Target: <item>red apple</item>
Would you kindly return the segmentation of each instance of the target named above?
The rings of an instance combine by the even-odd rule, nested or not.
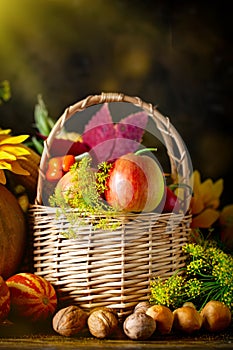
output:
[[[152,211],[158,206],[164,195],[164,188],[165,188],[163,172],[157,162],[151,157],[144,155],[136,155],[132,153],[129,153],[117,159],[114,163],[110,171],[110,174],[107,183],[107,188],[105,192],[105,197],[108,203],[114,208],[118,210],[123,210],[129,212],[142,212],[140,211],[148,212]]]
[[[178,213],[180,209],[180,203],[177,197],[173,191],[168,187],[166,187],[165,190],[165,201],[163,209],[163,213],[169,213],[173,212]]]

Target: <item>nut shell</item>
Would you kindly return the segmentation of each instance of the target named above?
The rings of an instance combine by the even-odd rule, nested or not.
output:
[[[174,319],[173,324],[173,328],[184,333],[190,334],[195,332],[198,331],[202,327],[203,319],[199,312],[194,308],[189,306],[183,306],[173,311]]]
[[[156,324],[156,331],[157,331],[161,334],[169,334],[171,331],[173,324],[174,317],[173,313],[168,307],[161,305],[154,305],[147,309],[146,314],[150,316],[155,320]]]
[[[225,330],[230,324],[232,318],[230,309],[224,304],[221,302],[212,300],[207,303],[203,309],[202,308],[201,314],[203,318],[203,327],[207,330],[211,332],[217,332]]]
[[[86,325],[87,318],[88,316],[86,312],[85,312],[80,308],[77,306],[73,305],[59,310],[54,316],[52,321],[52,325],[54,330],[61,335],[66,336],[71,336],[76,334],[82,330]]]
[[[145,313],[150,306],[150,305],[149,301],[144,301],[140,302],[136,305],[134,309],[134,313],[143,312]]]
[[[88,326],[90,332],[94,337],[102,339],[107,337],[109,336],[117,329],[118,325],[118,318],[116,312],[111,309],[105,308],[100,308],[92,311],[88,318],[87,322]]]
[[[138,313],[134,313],[128,316],[125,320],[123,324],[123,328],[125,333],[130,339],[135,340],[145,340],[149,338],[154,332],[156,328],[156,323],[153,318],[146,314],[147,313],[140,312]]]

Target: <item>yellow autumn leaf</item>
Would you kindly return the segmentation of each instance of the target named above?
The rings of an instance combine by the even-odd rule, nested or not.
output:
[[[229,204],[229,205],[224,206],[220,213],[219,222],[222,227],[229,227],[227,226],[233,227],[233,204]]]
[[[194,195],[191,199],[190,205],[191,211],[192,215],[200,213],[204,208],[204,204],[201,197],[196,195]]]
[[[193,217],[192,219],[191,226],[193,228],[208,228],[219,218],[220,212],[214,209],[208,208],[207,208],[198,215]]]
[[[222,178],[218,180],[213,184],[213,191],[215,198],[219,198],[221,195],[223,191],[223,180]]]
[[[200,192],[201,179],[200,172],[197,170],[195,170],[192,175],[191,178],[191,180],[193,184],[193,191],[194,193],[199,194]]]
[[[190,203],[190,211],[193,216],[193,223],[194,227],[204,227],[206,228],[211,226],[217,219],[219,215],[217,209],[220,204],[220,197],[223,191],[223,179],[220,179],[215,182],[209,178],[202,182],[201,181],[200,171],[195,170],[192,175],[193,183],[193,196]]]
[[[207,203],[206,207],[208,206],[209,208],[216,209],[219,207],[220,203],[220,199],[218,198],[214,198],[212,199]]]
[[[213,181],[210,179],[208,179],[201,183],[200,188],[200,194],[205,205],[207,205],[209,201],[210,201],[213,195]]]

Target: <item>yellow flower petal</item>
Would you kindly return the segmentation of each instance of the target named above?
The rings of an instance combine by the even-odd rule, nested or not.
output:
[[[0,182],[5,184],[6,180],[4,170],[7,170],[20,175],[31,175],[28,171],[22,168],[18,160],[22,159],[26,159],[26,155],[30,155],[30,151],[22,144],[30,135],[24,135],[14,136],[10,136],[11,130],[9,129],[4,130],[0,129]]]
[[[30,155],[30,154],[29,150],[28,150],[20,145],[13,145],[9,144],[1,145],[0,143],[0,150],[3,150],[12,154],[16,156],[26,155]]]
[[[0,163],[2,159],[3,160],[12,160],[10,161],[16,160],[16,157],[12,154],[5,151],[0,148]]]
[[[11,172],[12,168],[12,162],[10,161],[0,161],[0,169],[3,169],[10,170]]]
[[[10,137],[7,135],[0,135],[0,145],[2,142],[3,141],[5,140]]]
[[[28,160],[27,156],[17,156],[17,160],[27,160],[28,162]]]
[[[30,174],[27,170],[23,169],[19,163],[20,162],[15,161],[13,163],[12,161],[11,167],[11,171],[16,174],[23,175],[30,175]]]
[[[7,135],[11,133],[11,129],[7,129],[3,130],[5,129],[0,129],[0,135]]]
[[[5,140],[0,141],[0,145],[5,144],[18,144],[23,142],[30,136],[28,135],[20,135],[18,136],[13,136],[3,139]]]
[[[0,183],[4,185],[6,184],[6,178],[3,170],[0,169]]]
[[[213,209],[208,208],[203,211],[203,212],[196,216],[192,219],[191,227],[193,228],[197,227],[202,228],[208,228],[218,219],[220,214],[219,211],[217,211]]]

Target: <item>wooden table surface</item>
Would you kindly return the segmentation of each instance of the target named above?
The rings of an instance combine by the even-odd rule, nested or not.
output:
[[[8,349],[33,350],[37,349],[43,350],[76,349],[83,349],[87,350],[92,349],[109,349],[122,350],[157,349],[169,350],[178,349],[233,349],[233,325],[226,331],[218,334],[204,333],[200,333],[188,336],[180,335],[172,333],[166,336],[156,335],[149,339],[144,341],[134,341],[130,340],[122,333],[121,329],[110,339],[99,340],[91,336],[89,332],[85,329],[79,336],[71,337],[65,337],[57,334],[52,330],[50,326],[45,325],[40,327],[36,326],[21,324],[2,324],[0,327],[0,349]]]

